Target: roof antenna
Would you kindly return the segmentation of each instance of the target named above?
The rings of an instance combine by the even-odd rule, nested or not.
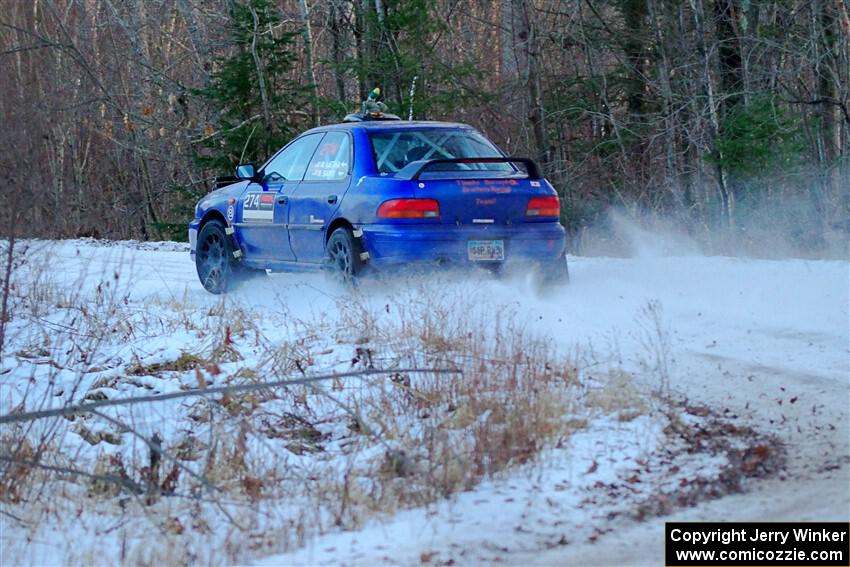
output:
[[[411,85],[409,96],[410,101],[409,106],[409,111],[408,120],[411,121],[413,120],[413,109],[415,90],[416,86],[416,82],[418,78],[417,74],[413,79]]]

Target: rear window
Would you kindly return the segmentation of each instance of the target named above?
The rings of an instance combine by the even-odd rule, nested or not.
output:
[[[476,157],[501,157],[499,150],[483,136],[471,130],[439,128],[431,129],[389,131],[370,133],[376,166],[380,173],[394,174],[411,162],[420,160],[465,158]],[[510,172],[514,171],[513,167],[506,163],[441,164],[433,167],[432,171],[456,171],[460,170]]]

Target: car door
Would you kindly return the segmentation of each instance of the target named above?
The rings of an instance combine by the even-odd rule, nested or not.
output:
[[[317,263],[322,262],[325,256],[324,243],[325,229],[331,220],[350,183],[352,156],[352,145],[350,135],[342,131],[334,131],[326,133],[307,167],[303,180],[291,196],[292,205],[290,209],[289,226],[290,243],[298,261]]]
[[[259,173],[261,179],[261,183],[251,183],[241,197],[239,204],[241,216],[238,226],[248,260],[279,261],[296,261],[289,239],[288,220],[290,207],[290,199],[304,175],[309,161],[322,137],[321,133],[304,135],[290,143],[270,160]]]

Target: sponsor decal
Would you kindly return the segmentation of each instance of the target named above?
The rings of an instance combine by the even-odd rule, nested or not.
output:
[[[339,143],[325,143],[320,147],[318,154],[319,157],[331,157],[336,156],[337,152],[339,151],[340,145]]]
[[[272,222],[274,215],[274,195],[270,193],[256,192],[247,193],[243,202],[243,211],[242,218],[243,222]]]
[[[347,173],[348,165],[347,160],[323,160],[321,161],[313,162],[310,173],[310,177],[322,179],[333,179],[345,177]]]
[[[530,184],[533,187],[540,187],[541,185],[542,184],[538,181],[531,181]]]
[[[342,147],[341,143],[337,142],[327,142],[318,148],[316,156],[310,166],[309,177],[315,180],[327,179],[330,180],[342,179],[347,175],[349,164],[348,156],[340,156],[340,151]]]
[[[462,193],[487,193],[506,194],[512,192],[514,186],[518,185],[518,181],[513,179],[503,180],[494,180],[487,179],[483,180],[457,180],[457,184],[461,186]]]
[[[234,209],[233,205],[229,205],[227,209],[226,215],[228,222],[232,222],[234,217]]]

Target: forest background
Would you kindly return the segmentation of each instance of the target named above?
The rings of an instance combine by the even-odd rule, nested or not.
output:
[[[341,120],[377,85],[390,109],[406,118],[461,121],[480,129],[510,154],[536,158],[562,197],[562,221],[571,234],[571,252],[583,252],[589,234],[604,234],[615,209],[637,217],[653,217],[683,228],[713,251],[725,252],[776,233],[798,253],[846,252],[850,214],[850,4],[846,0],[153,0],[0,0],[0,158],[3,236],[57,238],[88,236],[116,239],[183,239],[197,199],[239,162],[260,162],[305,128]]]

